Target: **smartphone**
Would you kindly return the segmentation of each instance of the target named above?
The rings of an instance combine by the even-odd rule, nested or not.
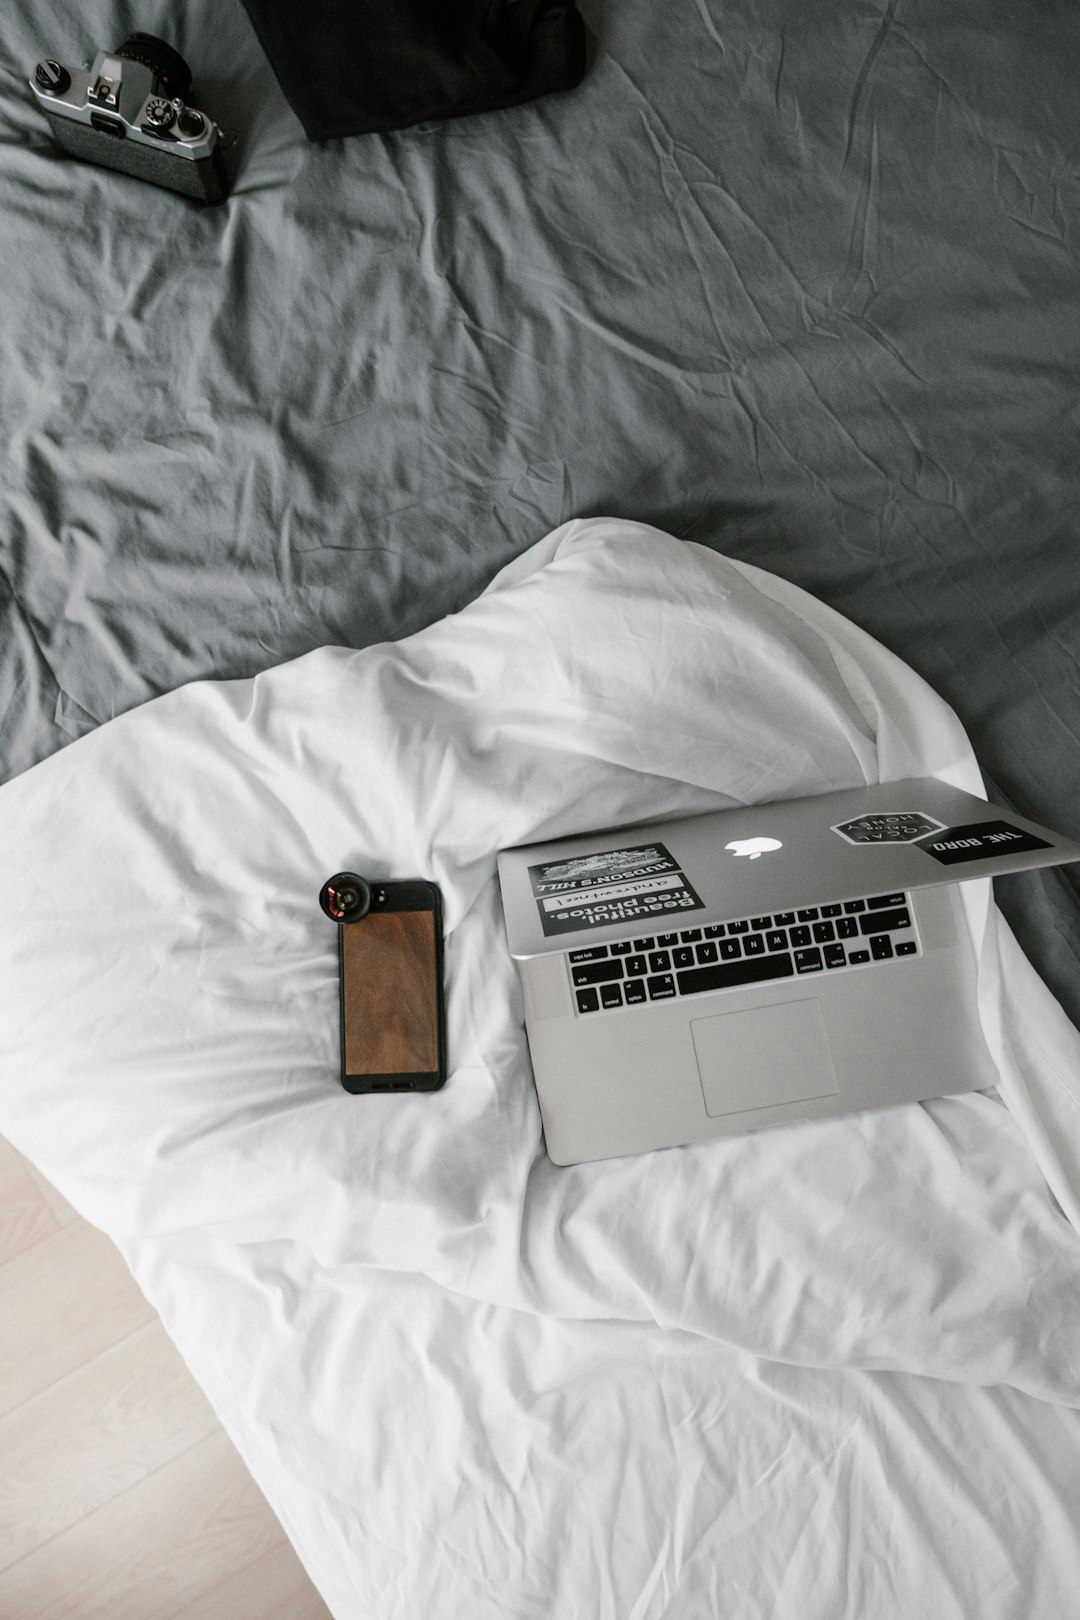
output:
[[[443,939],[441,897],[437,885],[424,881],[371,883],[368,914],[339,925],[341,1044],[341,1075],[343,1087],[351,1093],[436,1090],[444,1084],[447,1075],[443,978]]]

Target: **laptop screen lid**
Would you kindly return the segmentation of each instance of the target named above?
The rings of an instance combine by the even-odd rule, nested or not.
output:
[[[498,857],[509,947],[514,957],[542,955],[585,940],[597,945],[669,926],[687,927],[789,908],[911,889],[1080,860],[1080,843],[932,777],[911,779],[589,833],[505,850]]]

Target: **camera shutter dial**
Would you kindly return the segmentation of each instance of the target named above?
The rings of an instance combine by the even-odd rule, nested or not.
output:
[[[144,116],[146,125],[156,132],[163,132],[169,129],[176,121],[177,115],[176,110],[170,101],[159,97],[152,97],[146,104]]]

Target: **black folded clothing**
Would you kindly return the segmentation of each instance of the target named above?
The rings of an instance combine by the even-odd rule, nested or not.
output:
[[[289,102],[312,141],[396,129],[427,120],[461,116],[517,105],[551,91],[578,85],[585,72],[585,29],[573,0],[355,0],[243,0],[256,33]]]

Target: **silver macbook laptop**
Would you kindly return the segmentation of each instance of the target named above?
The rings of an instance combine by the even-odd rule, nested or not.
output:
[[[770,804],[745,807],[504,850],[498,862],[509,946],[523,983],[527,1033],[549,1156],[561,1165],[679,1145],[777,1124],[986,1088],[997,1080],[977,1015],[974,960],[959,901],[958,881],[1080,859],[1080,844],[934,779],[913,779]]]

